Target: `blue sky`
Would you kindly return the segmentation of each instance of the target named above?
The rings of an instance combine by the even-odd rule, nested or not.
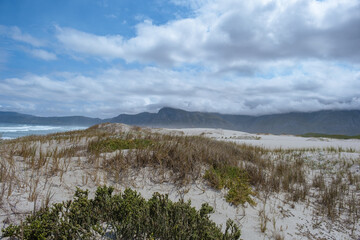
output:
[[[181,108],[187,110],[256,115],[294,111],[313,111],[327,109],[360,109],[360,0],[257,0],[251,1],[229,0],[156,0],[152,1],[130,0],[96,0],[92,1],[78,0],[32,0],[0,0],[0,111],[15,111],[44,116],[82,115],[97,117],[112,117],[122,113],[155,112],[165,106]]]

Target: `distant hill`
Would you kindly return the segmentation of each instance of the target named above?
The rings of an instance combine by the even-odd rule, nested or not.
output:
[[[217,128],[228,128],[230,123],[219,116],[215,114],[206,113],[198,112],[190,112],[178,109],[170,108],[166,107],[161,109],[158,113],[149,113],[145,112],[134,115],[122,114],[114,118],[104,120],[108,122],[122,123],[134,125],[146,126],[157,127],[166,127],[181,128],[185,127],[192,128],[196,127]]]
[[[64,117],[40,117],[12,112],[0,112],[0,122],[9,123],[47,125],[71,125],[88,126],[104,122],[121,123],[133,125],[156,127],[181,128],[187,127],[188,128],[200,127],[205,128],[221,128],[256,133],[291,134],[319,133],[326,134],[360,135],[360,110],[350,110],[306,112],[299,112],[258,116],[238,115],[221,114],[216,113],[192,112],[166,107],[161,109],[158,113],[151,113],[145,112],[133,115],[125,114],[121,114],[116,117],[108,119],[91,118],[78,116]]]
[[[0,123],[8,123],[21,124],[44,125],[58,125],[81,126],[89,126],[103,122],[102,121],[102,120],[98,118],[91,118],[79,116],[59,117],[39,117],[31,115],[24,114],[13,112],[0,112]]]
[[[170,127],[177,128],[190,127],[219,128],[243,131],[247,132],[256,133],[289,134],[321,133],[326,134],[333,134],[356,135],[360,134],[360,111],[356,110],[326,111],[289,113],[258,116],[238,115],[234,115],[214,113],[192,112],[167,107],[162,109],[157,113],[141,113],[134,115],[122,114],[114,118],[108,119],[106,121],[144,126],[159,127]]]
[[[233,124],[235,129],[242,131],[281,134],[283,133],[290,134],[321,133],[326,134],[333,134],[356,135],[360,134],[360,111],[356,110],[348,110],[334,111],[328,110],[326,111],[289,113],[281,114],[266,115],[254,117],[237,115],[220,115],[225,119]]]

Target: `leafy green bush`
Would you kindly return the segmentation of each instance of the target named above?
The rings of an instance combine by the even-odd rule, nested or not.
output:
[[[226,200],[231,203],[235,205],[244,204],[247,202],[251,205],[256,205],[255,201],[250,197],[255,195],[249,183],[249,180],[246,171],[234,166],[222,166],[218,167],[212,167],[205,173],[204,177],[210,184],[213,188],[220,189],[227,188],[228,192],[226,196]]]
[[[123,193],[112,195],[113,188],[104,186],[97,189],[94,199],[88,199],[88,191],[77,189],[73,201],[69,201],[55,204],[50,208],[45,208],[26,218],[26,220],[19,225],[12,225],[2,230],[4,237],[12,237],[20,239],[92,239],[97,238],[122,239],[225,239],[240,239],[240,231],[237,225],[230,220],[227,221],[225,233],[221,233],[221,228],[209,219],[209,214],[213,212],[213,208],[207,204],[203,204],[200,210],[193,208],[190,201],[186,202],[181,201],[175,202],[170,201],[167,195],[162,195],[155,193],[152,198],[147,201],[137,192],[127,188]]]

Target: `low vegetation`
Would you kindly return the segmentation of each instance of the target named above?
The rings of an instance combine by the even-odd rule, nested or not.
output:
[[[250,185],[249,184],[249,179],[247,175],[247,172],[237,167],[231,166],[222,166],[218,167],[212,167],[206,171],[204,177],[210,184],[210,185],[216,189],[220,189],[227,188],[228,192],[226,196],[226,200],[231,203],[235,205],[244,204],[247,202],[252,205],[256,205],[255,201],[252,198],[255,194]]]
[[[209,219],[209,214],[213,212],[213,208],[207,204],[203,204],[200,210],[191,207],[191,202],[182,202],[184,201],[173,202],[169,200],[167,195],[162,195],[155,193],[151,199],[146,200],[140,196],[137,192],[127,188],[123,193],[112,195],[114,188],[104,186],[98,188],[94,199],[88,199],[88,192],[77,188],[73,200],[55,204],[49,208],[45,208],[27,217],[26,220],[19,225],[11,225],[3,230],[3,237],[14,237],[20,239],[27,239],[31,240],[40,239],[92,239],[96,238],[117,239],[213,239],[234,240],[240,238],[240,229],[229,219],[227,223],[225,233],[221,233],[221,228]]]
[[[285,198],[285,203],[293,204],[297,202],[303,202],[315,209],[316,215],[334,221],[347,221],[354,229],[358,226],[360,217],[360,173],[353,170],[353,166],[360,165],[359,159],[349,159],[344,157],[342,153],[353,154],[356,150],[332,149],[276,149],[272,150],[243,144],[219,141],[201,136],[187,136],[179,134],[161,134],[137,127],[130,128],[119,125],[104,124],[94,126],[86,130],[52,134],[45,136],[30,136],[12,140],[5,140],[0,145],[0,205],[15,193],[26,192],[28,201],[34,202],[34,210],[41,197],[42,210],[31,216],[22,225],[9,227],[4,233],[19,236],[29,230],[29,235],[36,224],[40,225],[42,216],[52,219],[49,224],[67,224],[68,234],[85,238],[89,234],[125,234],[122,227],[116,228],[118,221],[101,214],[90,221],[94,216],[82,216],[85,220],[79,219],[80,223],[68,222],[76,216],[67,215],[80,204],[97,204],[96,199],[90,201],[85,192],[78,190],[72,202],[48,207],[51,197],[51,179],[56,179],[61,183],[65,181],[64,177],[70,171],[76,171],[84,186],[91,184],[97,186],[128,182],[132,174],[137,173],[146,168],[152,172],[151,181],[159,183],[167,182],[180,187],[201,181],[216,190],[223,190],[225,199],[234,206],[255,206],[259,200],[264,201],[272,195],[282,194]],[[109,188],[98,188],[105,200],[118,201],[128,194],[130,190],[122,195],[111,195]],[[171,206],[178,206],[188,212],[193,212],[188,203],[171,203],[166,197],[155,195],[157,203],[164,201]],[[125,236],[145,236],[149,239],[159,239],[162,235],[154,235],[147,229],[138,229]],[[136,194],[131,192],[139,202],[147,206],[138,214],[147,214],[151,200],[146,201]],[[266,231],[268,219],[265,210],[258,214],[262,217],[261,231]],[[205,205],[197,214],[210,213]],[[235,225],[229,223],[229,228],[237,232]],[[109,207],[108,202],[99,204],[103,207]],[[79,232],[73,230],[79,223]],[[59,214],[60,219],[55,219],[55,212]],[[92,206],[95,212],[100,206]],[[49,191],[45,196],[40,194],[45,191]],[[41,229],[48,235],[47,229]],[[190,230],[183,226],[185,232]],[[214,233],[219,234],[217,229]]]
[[[112,152],[117,150],[130,149],[143,149],[152,145],[153,144],[151,140],[143,139],[131,139],[111,138],[105,138],[107,139],[103,139],[90,142],[87,150],[92,153],[107,152]]]

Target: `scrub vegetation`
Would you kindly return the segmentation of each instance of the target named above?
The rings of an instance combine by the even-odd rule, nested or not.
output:
[[[150,200],[145,200],[141,195],[131,189],[127,189],[122,193],[111,195],[114,189],[111,187],[104,186],[97,189],[94,199],[88,199],[88,192],[77,188],[73,200],[61,203],[54,204],[49,208],[44,208],[37,212],[27,217],[26,220],[19,225],[12,225],[2,230],[4,237],[15,237],[21,239],[109,239],[215,239],[232,240],[239,239],[240,235],[240,229],[230,220],[227,221],[225,233],[209,219],[209,214],[213,212],[213,208],[207,204],[203,204],[200,210],[191,207],[191,202],[182,202],[184,201],[173,202],[169,200],[167,195],[163,195],[155,193]]]
[[[164,239],[161,234],[168,228],[169,234],[174,234],[176,226],[184,230],[184,234],[190,231],[203,236],[211,231],[217,239],[221,231],[207,220],[211,209],[206,205],[197,212],[186,202],[171,203],[165,196],[154,195],[152,200],[147,201],[137,194],[128,189],[123,194],[111,196],[112,188],[100,187],[94,200],[89,200],[86,192],[77,189],[74,201],[49,206],[52,194],[50,180],[57,178],[60,185],[70,171],[76,171],[84,186],[91,184],[97,186],[110,185],[121,182],[128,182],[132,175],[146,168],[152,172],[151,181],[159,183],[167,182],[182,187],[200,181],[204,182],[211,188],[224,191],[226,201],[235,206],[255,206],[260,201],[266,202],[269,197],[279,195],[285,196],[285,203],[292,204],[300,202],[312,207],[317,215],[332,221],[347,221],[347,225],[354,230],[359,223],[360,215],[360,173],[353,170],[353,166],[360,165],[360,160],[345,158],[342,154],[356,152],[339,149],[270,149],[242,144],[219,141],[201,136],[187,136],[179,134],[162,134],[146,129],[114,124],[100,124],[85,130],[39,136],[29,136],[13,140],[4,140],[0,145],[0,205],[15,194],[26,192],[27,200],[34,203],[34,212],[22,224],[5,229],[5,234],[20,237],[25,233],[32,237],[36,229],[41,232],[39,236],[53,236],[50,229],[60,229],[58,224],[67,224],[68,229],[66,234],[74,234],[75,238],[83,238],[89,234],[104,234],[109,231],[117,236],[141,236],[150,239]],[[186,221],[205,221],[204,229],[199,228],[200,225],[183,226],[177,225],[167,226],[163,225],[155,227],[155,223],[143,223],[145,215],[150,221],[158,221],[162,219],[152,220],[150,203],[162,207],[155,211],[175,211],[171,221],[190,219]],[[117,201],[120,206],[129,194],[142,206],[133,206],[137,212],[132,214],[140,218],[121,226],[126,219],[110,219],[111,201]],[[265,210],[258,213],[262,220],[259,229],[264,233],[267,229],[268,218]],[[72,216],[82,204],[89,208],[89,216]],[[238,236],[238,225],[230,223],[231,234],[225,236]],[[40,223],[48,218],[52,219],[48,229]],[[333,160],[325,159],[324,154],[331,154],[336,156]],[[144,225],[144,229],[136,228],[140,223]],[[120,230],[125,228],[134,228],[135,230]],[[168,205],[175,208],[169,210]],[[184,216],[179,209],[183,209]]]

